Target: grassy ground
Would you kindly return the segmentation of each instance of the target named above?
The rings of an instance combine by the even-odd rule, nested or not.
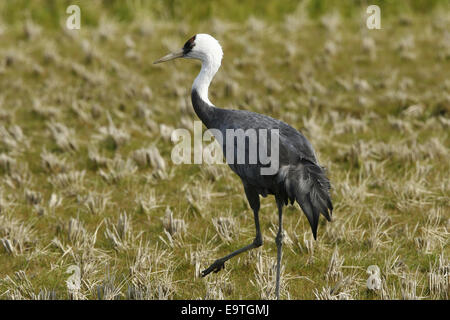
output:
[[[189,96],[191,84],[199,69],[197,62],[187,60],[153,66],[150,62],[179,47],[196,32],[208,32],[221,41],[225,54],[222,66],[210,89],[210,99],[219,107],[247,109],[282,119],[302,131],[314,146],[321,162],[329,170],[335,211],[333,223],[320,222],[317,241],[313,241],[309,225],[298,206],[286,209],[284,217],[285,239],[281,298],[300,299],[449,299],[449,212],[450,44],[448,6],[423,11],[418,0],[415,8],[382,17],[382,30],[366,30],[364,10],[326,10],[329,1],[311,1],[297,8],[268,5],[252,16],[247,6],[240,13],[214,14],[216,7],[211,4],[208,19],[197,19],[202,10],[193,5],[193,12],[177,22],[182,13],[174,0],[169,8],[158,2],[137,14],[131,5],[124,10],[117,1],[104,14],[101,1],[77,2],[87,14],[80,31],[69,32],[64,27],[65,3],[48,1],[59,14],[46,19],[47,10],[25,9],[27,1],[2,2],[0,26],[0,297],[4,299],[69,298],[249,299],[274,298],[275,233],[277,226],[276,206],[272,198],[262,199],[261,220],[265,246],[227,262],[225,271],[202,278],[198,274],[216,259],[254,240],[253,215],[248,207],[240,180],[225,165],[174,165],[171,160],[171,129],[192,126],[194,116]],[[71,264],[81,267],[81,290],[69,291],[66,284]],[[368,266],[377,265],[381,271],[382,289],[367,290]],[[146,4],[128,1],[143,10]]]

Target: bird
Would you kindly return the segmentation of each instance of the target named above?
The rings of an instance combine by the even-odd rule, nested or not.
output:
[[[253,150],[248,144],[249,136],[245,137],[246,144],[242,150],[245,154],[245,161],[235,161],[238,147],[238,138],[231,141],[222,139],[222,149],[228,165],[241,179],[246,197],[253,213],[256,232],[253,242],[215,261],[200,274],[204,277],[212,272],[216,273],[223,269],[226,261],[239,254],[258,247],[262,246],[263,242],[259,219],[260,197],[274,196],[278,211],[278,230],[275,240],[277,251],[275,294],[277,301],[280,296],[280,273],[282,253],[283,231],[283,207],[297,202],[306,216],[311,228],[314,239],[317,239],[317,232],[320,213],[330,222],[333,211],[333,207],[330,194],[331,186],[325,168],[320,165],[312,145],[302,133],[283,121],[258,113],[246,110],[234,109],[224,109],[216,106],[208,99],[208,92],[211,81],[221,66],[223,55],[223,51],[219,42],[213,36],[203,33],[198,33],[187,40],[181,49],[170,53],[155,61],[154,64],[165,62],[180,58],[201,60],[201,69],[193,83],[191,91],[191,97],[192,105],[196,114],[207,128],[225,137],[227,130],[253,130],[257,132],[268,131],[275,132],[275,135],[257,135],[256,148],[264,145],[274,152],[278,151],[278,165],[271,174],[262,174],[262,169],[268,166],[258,155],[256,161],[250,162]],[[274,136],[278,144],[276,151],[271,142]]]

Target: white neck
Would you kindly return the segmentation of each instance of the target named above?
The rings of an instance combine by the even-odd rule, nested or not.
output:
[[[208,56],[202,59],[202,66],[200,71],[193,84],[192,89],[197,91],[201,99],[210,105],[214,105],[208,100],[208,89],[211,82],[214,76],[220,67],[220,60],[215,62],[215,59],[210,56]]]

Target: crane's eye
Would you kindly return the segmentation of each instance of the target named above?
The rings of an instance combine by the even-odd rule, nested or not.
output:
[[[196,35],[195,35],[192,37],[184,44],[183,49],[183,54],[185,54],[185,55],[190,52],[195,45],[195,41]]]

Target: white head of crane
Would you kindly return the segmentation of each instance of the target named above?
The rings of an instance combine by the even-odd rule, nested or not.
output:
[[[168,61],[179,58],[196,59],[202,61],[202,67],[200,72],[194,82],[192,88],[197,91],[201,99],[202,99],[209,104],[212,105],[208,98],[208,88],[213,77],[220,67],[223,54],[221,46],[215,38],[208,34],[196,34],[188,40],[180,50],[170,53],[156,61],[153,63],[155,64]]]

